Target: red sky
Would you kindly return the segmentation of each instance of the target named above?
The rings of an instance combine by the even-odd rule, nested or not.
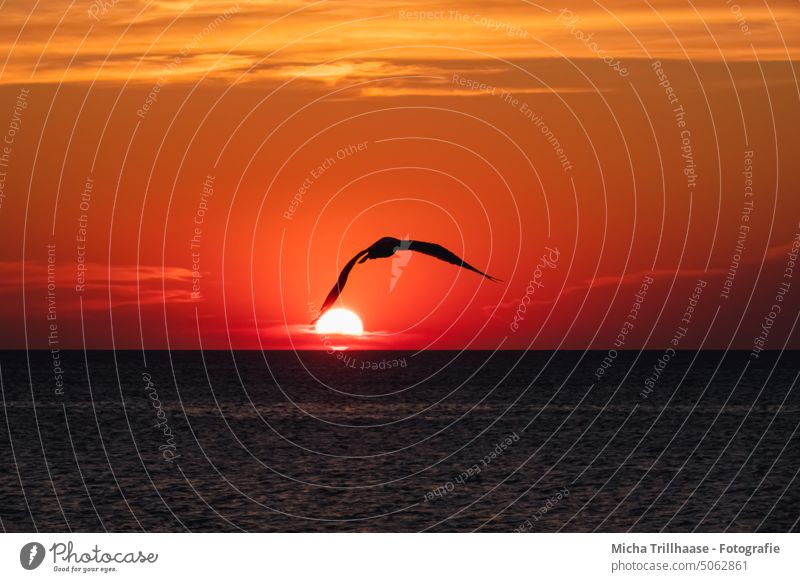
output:
[[[51,324],[61,348],[321,348],[324,344],[306,327],[349,257],[384,235],[438,242],[501,280],[498,285],[425,256],[413,255],[391,290],[392,260],[373,261],[356,268],[341,299],[360,316],[369,334],[349,345],[364,348],[609,348],[629,320],[625,348],[664,348],[680,326],[698,279],[707,281],[679,348],[752,348],[774,304],[781,307],[769,327],[766,348],[800,347],[794,327],[800,304],[800,275],[787,270],[800,229],[797,49],[800,27],[794,1],[741,6],[723,2],[613,2],[533,3],[518,1],[457,3],[199,2],[38,3],[14,0],[3,4],[0,131],[6,138],[0,186],[2,348],[47,347]],[[643,280],[654,278],[635,320],[627,318]],[[547,248],[558,250],[558,261],[540,263]],[[53,251],[48,296],[48,244]]]

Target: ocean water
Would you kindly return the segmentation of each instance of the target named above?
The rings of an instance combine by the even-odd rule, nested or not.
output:
[[[203,352],[73,352],[44,352],[0,352],[3,412],[0,416],[0,523],[4,531],[584,531],[797,531],[800,512],[800,400],[797,383],[800,361],[796,352],[764,353],[756,360],[744,352],[682,352],[655,371],[663,352],[620,352],[597,379],[606,352]]]

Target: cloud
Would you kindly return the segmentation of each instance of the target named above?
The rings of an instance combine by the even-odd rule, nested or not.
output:
[[[587,292],[593,289],[608,287],[638,286],[646,276],[652,277],[655,281],[675,278],[680,279],[710,279],[723,277],[729,273],[729,265],[717,265],[706,270],[699,268],[683,268],[677,271],[672,269],[640,270],[622,275],[603,275],[566,286],[559,296],[550,299],[531,301],[534,305],[550,305],[562,297],[578,292]],[[775,263],[786,259],[786,255],[792,248],[793,242],[775,245],[767,249],[763,256],[763,262]],[[500,312],[511,309],[516,309],[520,303],[521,297],[498,304],[492,304],[481,306],[482,311],[488,314],[496,310]],[[742,259],[741,264],[757,265],[762,262],[762,256],[755,257],[751,256]]]
[[[192,271],[186,268],[148,265],[114,265],[109,269],[108,265],[96,263],[86,263],[83,298],[83,310],[107,310],[112,307],[135,305],[170,304],[196,302],[191,296]],[[45,296],[49,285],[54,289],[59,311],[76,311],[80,308],[79,295],[75,292],[76,272],[74,262],[68,270],[57,267],[48,271],[48,263],[40,261],[29,261],[24,263],[24,277],[22,261],[0,261],[0,295],[17,294],[22,288],[30,296]]]
[[[597,46],[617,59],[672,58],[703,60],[788,60],[797,58],[795,46],[784,47],[784,41],[800,35],[800,20],[792,3],[771,2],[769,6],[743,4],[736,14],[725,3],[696,7],[675,1],[652,8],[643,3],[617,0],[601,7],[593,2],[577,3],[571,9],[573,23],[566,27],[558,4],[545,11],[521,2],[477,2],[465,7],[463,3],[443,2],[432,12],[430,4],[420,1],[351,4],[323,2],[165,2],[127,1],[103,4],[104,8],[90,15],[92,3],[40,2],[32,12],[30,2],[6,1],[0,29],[0,44],[9,58],[1,83],[44,83],[106,81],[155,82],[165,63],[182,56],[174,80],[192,82],[210,71],[217,73],[240,71],[257,66],[256,81],[294,74],[298,63],[335,62],[320,69],[317,79],[346,79],[390,75],[400,59],[412,59],[423,69],[433,62],[463,59],[502,59],[596,58],[589,46],[575,34],[590,35]],[[418,15],[433,12],[428,19]]]

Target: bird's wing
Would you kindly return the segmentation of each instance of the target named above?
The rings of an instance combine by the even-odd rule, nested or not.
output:
[[[447,262],[467,269],[477,273],[492,281],[500,281],[500,280],[485,273],[468,264],[462,259],[444,247],[439,244],[413,240],[409,246],[409,250],[421,252]]]
[[[318,315],[312,322],[312,324],[316,322],[336,301],[340,294],[348,278],[350,272],[356,264],[368,251],[366,249],[361,251],[348,262],[342,270],[338,278],[336,283],[331,290],[326,298]]]

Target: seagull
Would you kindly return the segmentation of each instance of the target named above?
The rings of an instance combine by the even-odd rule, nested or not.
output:
[[[356,265],[372,259],[387,258],[402,250],[409,250],[423,253],[474,272],[494,282],[502,281],[475,268],[449,250],[439,244],[413,240],[402,240],[391,237],[383,237],[367,248],[359,252],[346,264],[324,302],[317,317],[312,321],[312,326],[336,301],[345,285],[351,270]]]

